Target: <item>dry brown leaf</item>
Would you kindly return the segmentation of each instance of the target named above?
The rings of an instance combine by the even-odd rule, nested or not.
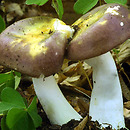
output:
[[[84,70],[86,70],[91,69],[91,65],[90,67],[86,62],[83,62],[83,66]]]
[[[79,97],[76,97],[71,99],[71,103],[70,103],[77,112],[80,113],[81,110],[79,105],[78,102]]]
[[[61,69],[63,70],[69,66],[70,65],[68,65],[70,60],[66,59],[64,59],[63,64]]]
[[[89,100],[86,98],[81,97],[79,98],[78,99],[78,104],[81,110],[81,112],[79,112],[83,114],[81,115],[87,114],[85,113],[89,113],[89,108],[90,100]]]
[[[68,76],[66,76],[62,73],[58,72],[60,73],[54,75],[56,82],[59,84],[64,81],[67,77]]]
[[[63,72],[64,73],[69,76],[74,74],[76,72],[79,74],[84,74],[84,71],[89,70],[91,67],[87,64],[84,62],[77,62],[70,65],[69,66],[69,61],[65,60],[62,68]]]
[[[63,73],[67,75],[67,76],[71,76],[72,75],[76,72],[77,72],[78,66],[79,68],[79,63],[75,63],[73,64],[72,64],[63,69]]]
[[[77,84],[81,82],[77,82],[80,80],[80,75],[76,75],[78,76],[67,77],[64,81],[63,79],[63,82],[59,83],[62,85],[73,86],[79,85]]]
[[[121,76],[122,75],[119,75],[120,79],[121,86],[123,95],[129,102],[130,99],[130,90],[129,89],[123,80]]]
[[[77,97],[79,96],[77,96],[72,98],[71,96],[71,102],[70,103],[77,112],[81,114],[80,115],[83,117],[87,115],[85,114],[88,114],[89,110],[89,99],[82,96]],[[67,97],[67,99],[70,99],[70,97]]]
[[[21,18],[24,14],[19,4],[15,3],[8,3],[10,4],[6,4],[5,9],[5,10],[7,14],[6,19],[7,17],[7,22],[10,22],[15,19],[16,21],[16,18],[19,18],[17,17]]]
[[[65,58],[64,63],[62,67],[62,74],[59,73],[56,79],[60,78],[59,79],[58,81],[57,79],[58,83],[62,84],[60,85],[72,86],[76,86],[81,87],[86,86],[84,87],[89,86],[86,88],[91,88],[92,90],[91,80],[90,82],[89,77],[91,77],[92,71],[91,67],[86,64],[85,62],[81,62],[71,63],[71,64],[69,63],[70,61],[66,59]]]
[[[124,44],[120,45],[119,50],[121,51],[117,54],[118,60],[117,58],[118,62],[116,63],[120,62],[119,63],[127,62],[125,61],[130,60],[129,57],[130,59],[130,39],[128,39]]]
[[[1,64],[0,67],[0,74],[3,70],[4,68]]]
[[[74,128],[74,130],[83,130],[85,127],[88,120],[88,114],[79,124],[79,125]]]
[[[74,89],[80,93],[85,94],[83,95],[87,96],[89,99],[91,95],[91,91],[85,89],[80,87],[74,86],[72,86],[73,88]]]
[[[130,110],[130,101],[128,101],[124,103],[124,107]]]
[[[126,118],[130,118],[130,110],[129,110],[125,108],[124,109],[124,117]]]
[[[31,103],[33,99],[36,94],[35,93],[33,83],[31,86],[27,87],[27,89],[23,91],[22,89],[24,96],[22,97],[25,97],[30,105],[30,103]]]
[[[15,3],[11,3],[7,5],[6,6],[6,10],[8,13],[13,12],[17,13],[16,14],[16,15],[21,16],[24,14],[19,4]]]

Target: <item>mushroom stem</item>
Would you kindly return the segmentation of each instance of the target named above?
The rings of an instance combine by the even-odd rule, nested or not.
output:
[[[40,102],[49,119],[52,124],[55,124],[62,125],[66,123],[72,119],[79,120],[82,118],[73,108],[68,102],[63,95],[56,82],[53,76],[46,77],[44,80],[44,76],[40,76],[39,78],[34,78],[32,79],[33,81],[35,91]]]
[[[118,129],[124,127],[125,127],[124,119],[123,114],[123,104],[122,93],[117,71],[115,63],[113,58],[110,52],[108,52],[100,56],[86,60],[85,60],[89,65],[93,67],[93,88],[91,98],[89,111],[89,115],[91,116],[93,121],[97,121],[96,120],[101,124],[102,124],[102,127],[106,127],[110,124],[111,125],[113,129]]]

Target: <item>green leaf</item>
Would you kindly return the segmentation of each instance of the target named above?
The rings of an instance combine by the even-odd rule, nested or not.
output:
[[[48,2],[48,0],[26,0],[26,3],[27,5],[36,4],[40,6],[46,4],[44,3]]]
[[[18,72],[14,71],[10,71],[10,72],[2,74],[0,74],[0,94],[1,92],[5,87],[9,87],[14,88],[16,89],[18,86],[20,82],[21,78],[21,74]]]
[[[2,103],[1,101],[0,104],[0,112],[7,113],[3,115],[5,116],[6,114],[6,121],[4,117],[2,122],[1,123],[2,128],[3,126],[3,130],[8,130],[8,129],[5,128],[9,128],[9,130],[32,130],[36,130],[34,129],[41,125],[42,120],[40,116],[38,114],[37,109],[36,98],[35,96],[32,102],[28,108],[26,108],[24,101],[20,94],[15,90],[11,88],[8,87],[4,88],[1,94]]]
[[[56,11],[60,19],[62,19],[63,13],[64,12],[63,7],[62,0],[52,0],[52,6]],[[36,4],[40,6],[46,4],[44,3],[48,2],[48,0],[26,0],[26,3],[27,5]]]
[[[1,98],[2,102],[0,102],[0,112],[3,112],[8,110],[14,107],[17,108],[24,108],[25,110],[26,107],[23,99],[19,93],[15,90],[11,88],[7,87],[3,89],[1,93]]]
[[[114,48],[113,51],[116,55],[117,54],[121,51],[119,50]]]
[[[29,107],[28,106],[28,110],[27,110],[34,123],[35,127],[37,127],[41,125],[42,121],[41,117],[39,116],[37,110],[37,105],[36,98],[35,96]]]
[[[15,80],[15,89],[17,89],[21,79],[21,73],[14,71],[15,77],[14,76]]]
[[[6,119],[6,123],[10,130],[35,130],[35,127],[32,120],[28,114],[27,111],[23,110],[25,109],[12,108],[8,113]]]
[[[74,11],[79,14],[84,14],[90,10],[91,9],[97,4],[98,0],[77,0],[77,1],[74,5]]]
[[[9,81],[14,80],[14,76],[12,71],[10,71],[10,72],[2,74],[0,74],[0,84],[6,83],[7,84],[9,83],[7,82],[11,82]]]
[[[0,15],[0,33],[4,30],[6,26],[5,27],[5,23],[2,17]]]
[[[9,129],[6,123],[6,116],[3,116],[2,120],[1,118],[1,129],[4,130],[9,130]]]
[[[52,6],[56,11],[60,19],[62,19],[62,18],[64,11],[63,7],[62,0],[55,0],[57,1],[53,0],[52,1]]]
[[[2,74],[0,74],[0,94],[1,92],[5,87],[9,87],[14,88],[15,86],[15,81],[13,71],[10,71],[10,72]]]
[[[124,5],[127,3],[127,0],[103,0],[107,3],[116,3]]]
[[[2,84],[0,84],[0,94],[1,92],[6,86],[6,84],[4,83]],[[1,94],[0,96],[0,101],[1,99]]]

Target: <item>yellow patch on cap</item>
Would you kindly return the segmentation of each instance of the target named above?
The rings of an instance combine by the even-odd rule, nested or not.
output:
[[[27,21],[26,20],[25,18],[25,26],[21,24],[17,31],[13,31],[11,34],[14,38],[14,40],[9,44],[12,44],[12,47],[15,47],[15,45],[18,45],[18,49],[26,49],[29,51],[25,53],[28,53],[33,58],[34,58],[41,53],[46,54],[49,47],[45,45],[45,40],[51,37],[54,33],[56,31],[60,32],[61,34],[60,36],[64,38],[68,38],[72,36],[74,31],[71,27],[67,25],[63,22],[60,20],[55,18],[43,17],[35,17]],[[58,41],[58,38],[56,42],[58,44],[63,44]],[[24,24],[24,21],[23,22]]]
[[[75,22],[72,26],[73,26],[77,25],[79,29],[78,30],[75,35],[74,38],[77,38],[80,34],[84,32],[90,27],[98,21],[104,14],[105,10],[99,10],[93,14],[90,13],[89,15],[84,18],[82,17]]]
[[[41,53],[46,54],[46,53],[48,49],[49,48],[45,46],[44,43],[40,45],[36,44],[34,44],[30,45],[30,47],[29,54],[33,57],[31,58],[36,58],[34,57]]]
[[[101,22],[98,23],[101,25],[105,25],[107,22],[107,20],[105,20]]]
[[[17,39],[13,39],[13,41],[9,43],[13,46],[11,46],[12,48],[16,46],[14,45],[16,45],[22,41],[22,39],[20,38],[15,38]]]

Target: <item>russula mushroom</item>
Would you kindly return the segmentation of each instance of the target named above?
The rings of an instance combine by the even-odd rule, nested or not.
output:
[[[125,127],[124,119],[123,114],[123,104],[122,93],[120,84],[116,67],[115,63],[109,51],[113,48],[129,39],[130,37],[130,11],[125,7],[121,5],[117,4],[106,4],[96,8],[88,13],[84,15],[80,18],[72,25],[75,29],[76,30],[72,39],[68,46],[68,50],[67,55],[68,59],[75,61],[81,60],[85,60],[89,65],[93,67],[93,88],[91,98],[89,111],[89,115],[91,116],[93,121],[97,121],[104,127],[108,126],[110,124],[114,130],[115,129]]]
[[[53,74],[59,71],[62,65],[63,60],[64,58],[64,54],[66,47],[67,39],[71,37],[73,33],[73,29],[58,19],[40,16],[38,17],[28,18],[17,22],[12,25],[11,25],[0,34],[0,64],[1,64],[8,67],[18,71],[22,73],[32,77],[33,82],[35,91],[38,98],[51,123],[61,125],[66,123],[72,119],[80,120],[82,118],[73,108],[67,101],[60,90],[53,76]]]

